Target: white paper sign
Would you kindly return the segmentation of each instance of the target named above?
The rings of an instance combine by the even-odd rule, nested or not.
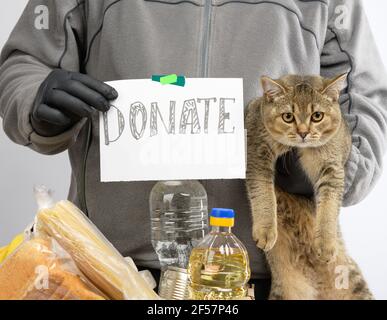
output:
[[[100,115],[100,142],[101,182],[163,180],[230,179],[245,178],[245,144],[243,90],[243,79],[188,78],[184,87],[162,84],[149,79],[141,80],[129,80],[109,82],[119,93],[119,98],[112,102],[112,107],[109,112]]]

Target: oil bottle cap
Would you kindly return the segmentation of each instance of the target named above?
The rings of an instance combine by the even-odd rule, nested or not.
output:
[[[214,226],[225,227],[233,227],[234,225],[234,220],[235,214],[234,210],[230,209],[218,208],[213,208],[210,215],[210,225]]]

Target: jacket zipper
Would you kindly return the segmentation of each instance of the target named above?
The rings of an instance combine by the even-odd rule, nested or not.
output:
[[[211,22],[212,6],[211,4],[212,0],[205,0],[204,13],[204,17],[203,21],[204,21],[203,29],[202,50],[201,54],[202,72],[202,76],[204,77],[208,77],[208,67],[209,45],[209,40],[211,32]]]
[[[209,47],[209,43],[211,32],[211,25],[212,7],[212,3],[211,5],[212,0],[205,0],[204,12],[203,27],[202,49],[201,56],[201,75],[204,79],[208,77],[208,65]],[[208,190],[207,182],[206,180],[202,180],[200,181],[207,192],[208,193],[207,188]]]
[[[92,135],[92,119],[87,120],[87,133],[84,150],[84,155],[83,160],[81,165],[80,176],[80,183],[78,192],[80,205],[81,207],[82,212],[88,217],[90,217],[88,212],[86,194],[87,164],[88,156],[91,145]]]

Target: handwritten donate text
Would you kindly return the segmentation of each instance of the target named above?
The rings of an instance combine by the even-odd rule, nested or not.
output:
[[[138,101],[130,104],[128,108],[128,121],[126,121],[124,113],[113,105],[110,107],[115,111],[109,113],[105,112],[103,116],[104,118],[104,124],[105,144],[108,145],[123,137],[126,127],[129,126],[131,137],[139,141],[144,135],[149,121],[149,131],[150,138],[159,134],[159,129],[161,126],[166,134],[173,135],[177,133],[182,135],[189,134],[209,134],[209,128],[210,110],[215,111],[211,104],[218,104],[217,120],[217,133],[220,134],[234,133],[235,127],[230,131],[226,131],[226,121],[230,120],[230,112],[226,112],[226,103],[235,103],[235,98],[213,98],[201,98],[186,100],[182,103],[181,111],[178,115],[178,119],[176,119],[177,109],[176,111],[177,101],[170,101],[169,110],[168,121],[165,121],[158,102],[152,102],[148,112],[144,103]],[[109,115],[113,115],[117,117],[115,132],[115,136],[111,132],[109,122]],[[204,106],[204,118],[200,119],[198,107]]]

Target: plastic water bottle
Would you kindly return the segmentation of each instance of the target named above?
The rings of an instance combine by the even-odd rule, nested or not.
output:
[[[189,285],[189,298],[196,300],[227,300],[244,299],[247,295],[247,286],[250,276],[249,260],[246,248],[244,246],[230,230],[234,225],[234,211],[230,209],[213,209],[210,216],[211,231],[202,241],[198,246],[194,248],[191,254],[188,270],[190,284]]]
[[[191,251],[204,237],[208,232],[208,219],[207,194],[203,186],[197,181],[163,181],[157,183],[152,189],[150,197],[151,227],[151,232],[152,244],[158,256],[162,270],[162,274],[159,289],[160,296],[166,299],[187,299],[188,295],[188,279],[187,268]]]

